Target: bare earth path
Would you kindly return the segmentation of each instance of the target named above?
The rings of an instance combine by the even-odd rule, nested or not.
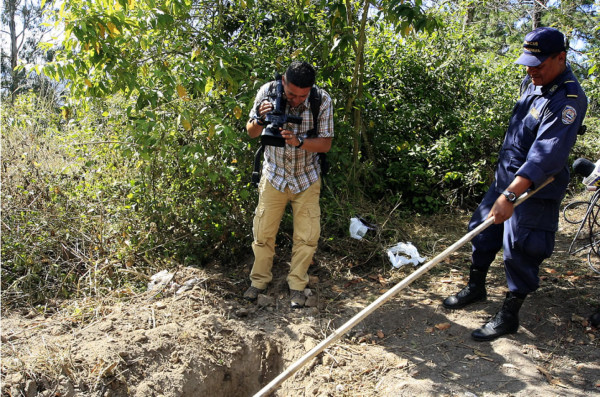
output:
[[[251,258],[243,269],[226,266],[171,269],[178,285],[196,278],[193,288],[176,295],[168,288],[158,295],[153,290],[139,295],[125,293],[122,299],[65,301],[45,313],[4,311],[2,315],[2,396],[251,396],[334,330],[412,271],[408,266],[395,271],[383,259],[377,268],[354,267],[350,259],[329,253],[325,244],[311,270],[311,289],[316,296],[315,307],[290,311],[285,280],[287,264],[283,261],[275,265],[275,281],[257,306],[238,299],[245,289]],[[506,288],[499,257],[489,277],[488,300],[461,311],[445,311],[440,301],[463,286],[468,268],[469,248],[463,248],[379,309],[283,384],[275,394],[283,396],[600,396],[600,331],[589,326],[586,319],[600,304],[600,276],[589,268],[586,257],[567,254],[576,227],[562,223],[554,256],[542,265],[542,287],[527,299],[521,312],[521,327],[516,334],[488,343],[477,343],[470,339],[470,332],[484,323],[500,307]],[[455,214],[444,219],[422,220],[412,237],[422,255],[432,257],[461,237],[469,214]],[[347,239],[348,250],[357,250],[363,242]],[[289,257],[289,250],[283,246],[279,258]]]

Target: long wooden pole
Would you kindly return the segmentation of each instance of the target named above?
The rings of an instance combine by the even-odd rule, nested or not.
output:
[[[452,253],[461,247],[494,223],[494,218],[488,218],[476,228],[469,232],[456,242],[397,284],[357,314],[335,331],[328,337],[304,355],[253,396],[260,397],[265,396],[274,391],[288,378],[296,372],[310,360],[320,353],[331,344],[336,341],[370,314],[437,264],[446,258]],[[554,180],[555,178],[551,177],[536,189],[530,192],[521,195],[515,203],[515,207],[517,206]]]

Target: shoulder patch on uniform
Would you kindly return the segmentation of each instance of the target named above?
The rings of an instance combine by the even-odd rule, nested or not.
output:
[[[569,105],[566,105],[562,112],[562,123],[567,125],[571,124],[576,120],[577,114],[576,109]]]

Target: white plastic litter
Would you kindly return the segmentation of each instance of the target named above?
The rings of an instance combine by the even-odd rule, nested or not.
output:
[[[202,281],[198,278],[192,278],[184,283],[176,292],[175,294],[180,294],[186,291],[190,290],[196,285],[200,283]]]
[[[363,238],[366,234],[369,229],[366,225],[363,224],[361,220],[355,217],[353,217],[350,221],[350,226],[349,228],[351,237],[359,240]]]
[[[421,257],[418,252],[417,248],[410,242],[406,243],[401,242],[396,245],[388,249],[387,252],[390,261],[395,268],[399,268],[404,265],[409,264],[416,266],[421,263],[426,261],[428,259],[425,257]]]
[[[157,286],[164,285],[168,284],[173,278],[175,273],[171,273],[166,270],[162,270],[152,276],[149,283],[148,284],[148,290],[151,290],[157,287]]]

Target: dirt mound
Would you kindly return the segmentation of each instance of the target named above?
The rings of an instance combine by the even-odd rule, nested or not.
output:
[[[274,282],[258,306],[239,299],[247,284],[247,275],[225,268],[198,269],[190,267],[175,269],[173,280],[179,287],[190,281],[188,289],[177,294],[177,288],[159,286],[141,295],[132,294],[108,301],[83,300],[60,303],[51,313],[2,313],[2,396],[250,396],[414,269],[407,266],[393,271],[387,263],[377,269],[353,268],[341,258],[321,253],[317,264],[311,268],[311,288],[316,298],[315,307],[291,311],[285,279],[287,264],[276,263]],[[599,306],[600,278],[579,258],[567,254],[574,231],[565,225],[559,235],[555,255],[542,266],[543,286],[526,300],[521,313],[521,326],[518,333],[489,343],[472,342],[470,332],[498,310],[506,290],[501,264],[494,265],[489,278],[488,300],[463,311],[446,311],[440,301],[464,285],[469,254],[466,247],[392,299],[283,383],[275,394],[281,396],[433,396],[448,395],[479,396],[600,395],[600,355],[598,331],[590,327],[585,318]],[[444,232],[424,230],[424,237],[435,240],[438,247],[420,246],[421,254],[431,257],[461,236],[461,229],[451,228]],[[466,215],[453,221],[466,225]]]
[[[177,294],[164,290],[158,294],[155,290],[113,306],[103,305],[95,307],[81,304],[83,310],[97,311],[91,322],[79,325],[77,318],[59,313],[47,318],[12,316],[2,318],[3,358],[10,358],[3,362],[3,395],[37,395],[64,396],[85,394],[120,396],[148,396],[249,395],[283,370],[284,362],[294,358],[285,347],[305,339],[302,333],[303,324],[287,327],[286,331],[268,326],[251,326],[253,316],[259,308],[245,306],[237,302],[230,303],[211,292],[210,279],[201,269],[180,269],[177,280],[204,280],[188,291]]]

